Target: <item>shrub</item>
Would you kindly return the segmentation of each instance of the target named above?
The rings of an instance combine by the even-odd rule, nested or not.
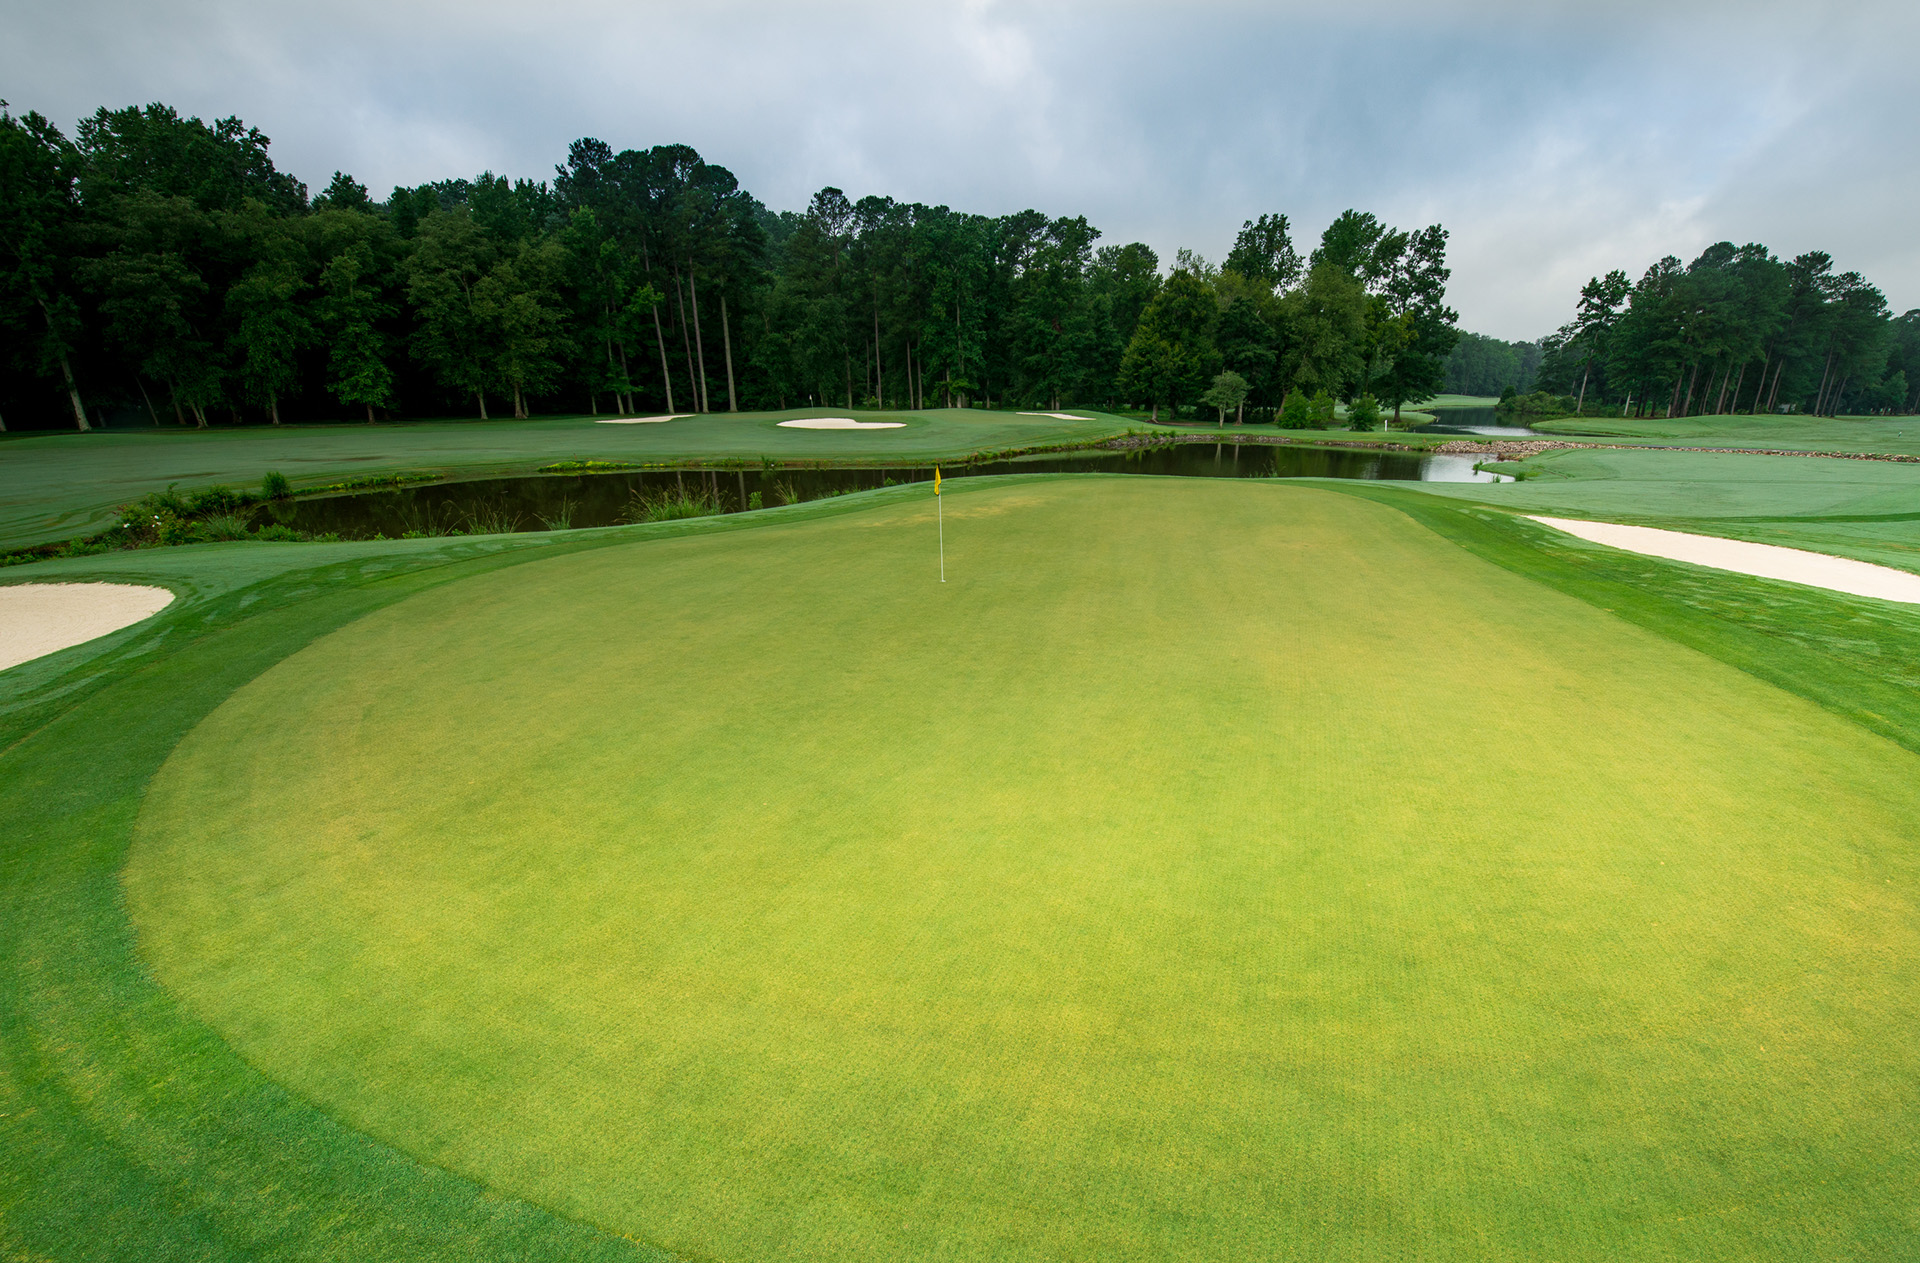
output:
[[[202,518],[231,514],[252,504],[252,497],[245,493],[222,486],[215,486],[190,493],[186,500],[187,515]]]
[[[1349,429],[1353,431],[1369,431],[1380,427],[1382,419],[1382,412],[1376,399],[1370,393],[1361,395],[1349,405],[1348,412]]]
[[[723,511],[719,503],[704,491],[687,492],[681,488],[652,495],[640,490],[634,493],[623,516],[629,523],[650,523],[713,515]]]
[[[1331,395],[1324,388],[1315,392],[1309,401],[1309,418],[1313,427],[1325,429],[1330,427],[1335,417],[1335,403]]]
[[[209,541],[230,541],[250,538],[249,523],[245,517],[231,513],[223,513],[208,517],[195,524],[197,537]]]
[[[278,471],[268,471],[262,479],[261,498],[270,501],[284,500],[292,495],[290,483],[286,476]]]
[[[289,526],[275,523],[260,527],[251,537],[257,540],[283,542],[298,542],[305,538],[300,532]]]
[[[520,514],[511,512],[504,507],[480,506],[467,514],[467,534],[484,535],[512,533],[520,529]]]
[[[1574,414],[1577,402],[1571,397],[1555,395],[1548,391],[1537,391],[1526,395],[1503,395],[1495,410],[1503,414],[1529,416],[1565,416]]]
[[[1310,403],[1305,393],[1297,389],[1288,393],[1279,415],[1279,423],[1282,428],[1300,430],[1310,428],[1314,422]]]

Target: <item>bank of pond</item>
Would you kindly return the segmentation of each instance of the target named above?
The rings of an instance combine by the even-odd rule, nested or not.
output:
[[[812,501],[888,486],[931,481],[933,466],[901,468],[696,468],[576,472],[444,482],[339,493],[273,502],[258,509],[261,518],[305,535],[358,539],[570,529],[726,513]],[[1475,469],[1476,457],[1296,448],[1226,442],[1159,447],[1124,453],[1088,453],[940,467],[948,480],[989,475],[1096,472],[1153,476],[1257,478],[1326,478],[1456,482],[1501,480],[1502,476]]]

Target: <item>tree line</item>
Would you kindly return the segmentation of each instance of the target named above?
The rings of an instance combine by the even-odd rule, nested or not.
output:
[[[1763,245],[1719,242],[1686,265],[1675,255],[1658,260],[1636,283],[1618,269],[1583,285],[1574,318],[1543,342],[1535,386],[1573,399],[1576,411],[1610,410],[1644,416],[1798,412],[1816,415],[1910,413],[1920,410],[1920,308],[1894,318],[1882,292],[1857,272],[1836,272],[1832,256],[1815,250],[1783,262]]]
[[[1510,393],[1524,394],[1532,391],[1544,350],[1538,341],[1510,342],[1480,334],[1463,331],[1446,364],[1441,388],[1443,393],[1477,396],[1499,396]]]
[[[771,212],[727,172],[682,144],[616,152],[598,139],[576,140],[550,182],[482,176],[395,188],[384,201],[341,172],[316,196],[271,162],[268,138],[233,117],[207,124],[162,105],[98,111],[67,136],[36,112],[14,117],[0,101],[0,328],[7,330],[0,424],[92,426],[108,416],[184,425],[538,411],[683,412],[801,407],[1129,407],[1178,415],[1199,408],[1301,408],[1308,395],[1398,406],[1438,389],[1455,339],[1444,228],[1394,229],[1368,213],[1343,213],[1303,259],[1284,214],[1246,222],[1220,266],[1183,249],[1167,269],[1146,244],[1103,245],[1087,219],[1029,212],[993,217],[823,188],[803,212]]]

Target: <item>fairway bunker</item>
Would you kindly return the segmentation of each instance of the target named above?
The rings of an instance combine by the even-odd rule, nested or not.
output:
[[[1888,567],[1806,550],[1654,528],[1530,515],[1532,520],[1588,541],[1644,555],[1747,575],[1906,604],[1920,604],[1920,575]]]
[[[617,425],[659,424],[679,419],[685,419],[694,414],[671,414],[658,416],[630,418],[626,417],[608,418],[599,418],[596,424]]]
[[[32,583],[0,586],[0,671],[102,636],[149,618],[172,602],[175,594],[163,588],[115,583]]]

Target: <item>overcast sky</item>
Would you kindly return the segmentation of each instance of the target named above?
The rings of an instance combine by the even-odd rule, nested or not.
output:
[[[1713,240],[1762,241],[1784,256],[1822,248],[1883,287],[1896,312],[1920,304],[1920,139],[1913,94],[1920,6],[1913,3],[1622,2],[1350,0],[1346,3],[767,3],[763,0],[564,0],[511,4],[487,0],[58,0],[0,0],[0,96],[69,127],[97,107],[164,101],[208,119],[236,113],[272,137],[276,162],[318,190],[341,168],[375,190],[483,171],[547,179],[572,138],[593,134],[620,148],[688,142],[775,209],[798,209],[822,185],[998,215],[1024,208],[1088,216],[1110,243],[1144,239],[1168,258],[1182,244],[1219,260],[1244,218],[1284,211],[1307,246],[1342,208],[1365,208],[1402,227],[1440,221],[1452,231],[1453,298],[1464,327],[1508,338],[1536,337],[1566,320],[1581,282],[1616,266],[1636,275],[1665,252],[1691,256]]]

